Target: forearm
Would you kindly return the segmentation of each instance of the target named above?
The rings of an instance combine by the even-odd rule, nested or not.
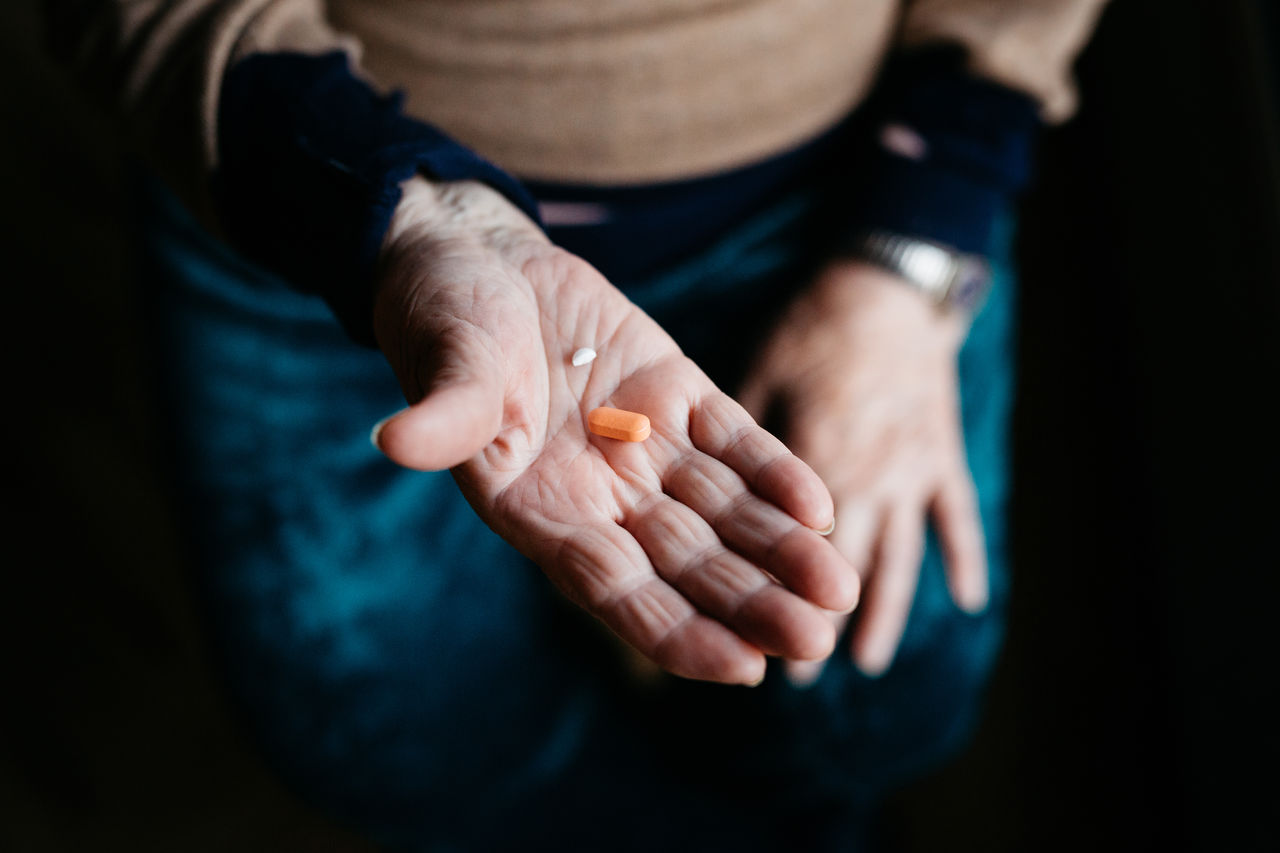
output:
[[[537,214],[532,201],[515,180],[429,126],[403,115],[401,97],[377,92],[357,63],[358,46],[327,25],[321,0],[180,0],[170,3],[117,0],[50,0],[45,9],[58,52],[119,112],[145,158],[211,230],[228,239],[243,254],[301,289],[324,296],[355,340],[372,344],[371,296],[378,251],[400,197],[400,184],[417,173],[444,181],[478,180],[496,187],[534,219]]]
[[[1064,0],[1060,2],[1010,2],[1006,0],[913,0],[905,5],[897,46],[864,109],[862,146],[856,154],[858,180],[851,189],[850,229],[856,233],[877,228],[925,238],[969,254],[988,254],[993,228],[1032,179],[1035,146],[1041,127],[1069,117],[1076,103],[1070,68],[1107,0]]]
[[[903,21],[901,43],[908,48],[948,42],[962,47],[967,55],[967,69],[976,75],[1023,93],[1036,101],[1045,120],[1053,124],[1067,119],[1074,110],[1076,99],[1071,70],[1076,57],[1088,39],[1107,0],[919,0],[910,0]]]
[[[286,51],[316,54],[334,50],[356,51],[355,43],[335,33],[325,21],[321,2],[314,0],[44,0],[45,37],[55,55],[71,70],[89,95],[121,116],[131,143],[207,225],[216,222],[209,193],[209,177],[218,160],[218,108],[223,79],[236,62],[252,53]]]

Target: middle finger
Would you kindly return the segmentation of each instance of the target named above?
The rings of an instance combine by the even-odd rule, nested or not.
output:
[[[792,591],[822,608],[840,611],[850,610],[857,602],[859,586],[857,574],[826,539],[775,506],[752,493],[740,476],[727,466],[700,452],[691,449],[673,463],[663,474],[663,490],[708,522],[723,543],[750,562],[771,574]]]

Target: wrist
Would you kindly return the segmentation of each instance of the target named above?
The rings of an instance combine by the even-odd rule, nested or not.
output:
[[[912,288],[932,303],[941,312],[971,317],[978,311],[990,287],[992,273],[985,257],[977,254],[962,252],[951,246],[914,236],[881,229],[869,229],[859,233],[846,247],[849,255],[893,274],[904,285]]]
[[[407,240],[429,239],[438,240],[499,232],[506,232],[542,242],[548,242],[542,230],[527,215],[498,192],[485,184],[474,180],[434,182],[420,175],[401,183],[402,196],[396,207],[383,242],[383,254],[394,246]]]
[[[913,346],[925,345],[951,355],[957,353],[968,331],[970,316],[958,311],[939,311],[935,302],[893,272],[859,259],[842,259],[831,263],[815,284],[818,312],[832,318],[839,318],[849,335],[863,339],[891,336],[903,341],[914,341]]]
[[[432,127],[405,114],[402,93],[380,94],[354,72],[348,54],[338,51],[319,56],[287,53],[255,53],[237,62],[224,76],[218,98],[217,166],[211,178],[218,215],[227,237],[248,257],[305,291],[323,296],[354,341],[372,345],[371,292],[389,224],[400,200],[400,184],[422,173],[440,181],[484,181],[536,218],[537,204],[517,180]]]

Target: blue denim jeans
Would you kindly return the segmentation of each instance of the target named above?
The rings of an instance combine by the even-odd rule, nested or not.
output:
[[[894,665],[879,679],[855,671],[842,645],[815,686],[798,691],[772,666],[764,685],[753,689],[684,682],[634,684],[598,625],[561,599],[537,569],[477,520],[447,473],[418,473],[395,467],[369,445],[370,426],[405,403],[382,356],[349,343],[323,303],[252,266],[200,230],[175,201],[152,187],[143,228],[156,358],[164,370],[168,416],[205,614],[234,704],[271,765],[307,800],[388,846],[432,850],[545,849],[847,849],[857,843],[870,807],[893,786],[958,749],[971,728],[1001,640],[1007,591],[1004,515],[1008,478],[1006,441],[1011,404],[1013,283],[1007,264],[997,264],[995,286],[959,357],[964,431],[990,550],[991,606],[981,616],[964,615],[949,600],[937,543],[930,537],[906,633]],[[767,323],[812,273],[824,201],[809,190],[773,203],[659,275],[618,284],[723,385],[732,389]]]

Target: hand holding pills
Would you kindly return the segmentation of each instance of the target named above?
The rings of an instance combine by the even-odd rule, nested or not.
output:
[[[864,672],[877,676],[891,664],[904,629],[918,580],[926,523],[931,516],[942,546],[952,598],[962,608],[974,613],[985,607],[987,591],[986,551],[959,423],[956,354],[965,334],[965,318],[944,314],[889,274],[861,263],[833,264],[791,307],[756,364],[739,398],[756,415],[779,409],[785,422],[780,432],[789,446],[824,478],[836,502],[836,523],[831,540],[861,573],[867,590],[852,640],[853,659]],[[800,685],[820,676],[823,662],[791,662],[787,673]],[[846,617],[832,615],[839,629]]]
[[[818,531],[831,524],[832,499],[819,477],[711,382],[661,328],[583,261],[548,243],[543,234],[495,192],[478,184],[432,185],[410,181],[384,252],[384,273],[374,310],[378,340],[412,406],[383,422],[373,438],[385,455],[404,466],[432,470],[448,468],[478,514],[511,544],[535,561],[558,588],[641,653],[670,672],[692,678],[750,685],[764,677],[766,655],[819,661],[834,649],[835,632],[827,611],[845,611],[856,605],[860,584],[853,568]]]

